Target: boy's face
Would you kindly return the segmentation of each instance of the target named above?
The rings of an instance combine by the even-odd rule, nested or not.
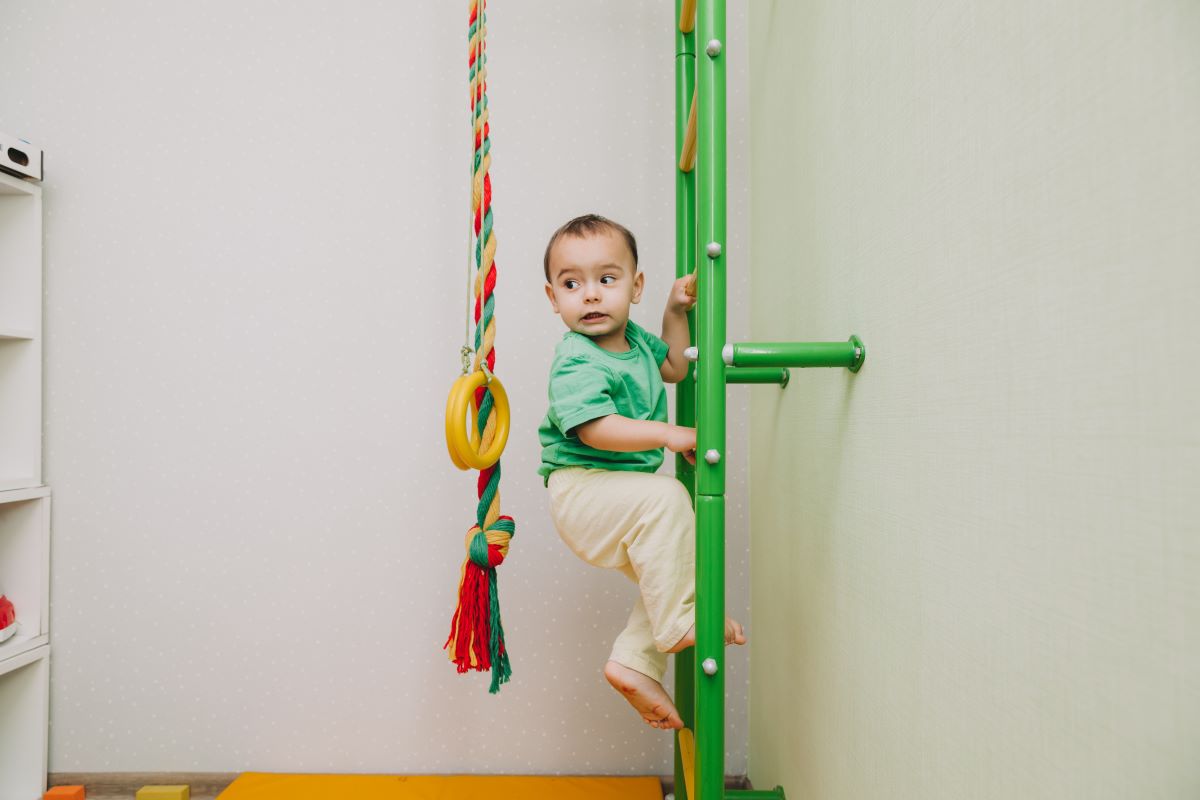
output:
[[[640,302],[644,280],[623,237],[618,232],[605,231],[588,237],[562,236],[551,249],[549,265],[550,280],[545,290],[555,313],[559,314],[569,329],[590,337],[600,346],[618,351],[627,349],[624,337],[631,304]]]

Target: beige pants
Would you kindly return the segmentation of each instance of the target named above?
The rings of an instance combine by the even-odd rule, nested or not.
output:
[[[566,467],[551,473],[548,484],[552,517],[561,538],[576,555],[593,566],[617,569],[639,585],[640,596],[624,629],[615,640],[610,659],[661,682],[667,667],[666,651],[677,643],[694,623],[694,513],[687,490],[672,476],[638,472]]]

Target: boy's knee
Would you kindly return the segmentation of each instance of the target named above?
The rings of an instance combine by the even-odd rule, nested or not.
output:
[[[673,485],[670,491],[673,503],[681,506],[685,506],[690,510],[692,507],[692,500],[690,495],[685,486],[677,479],[671,478],[670,481]]]
[[[691,508],[691,499],[685,487],[675,478],[669,476],[656,474],[652,476],[655,480],[646,486],[639,503],[645,509],[659,512],[666,511],[673,513],[677,512],[684,507]]]
[[[694,517],[694,511],[690,495],[682,484],[674,478],[667,478],[668,483],[655,487],[656,491],[643,508],[644,518],[648,524],[657,525],[667,524],[673,526],[681,524],[690,526]]]

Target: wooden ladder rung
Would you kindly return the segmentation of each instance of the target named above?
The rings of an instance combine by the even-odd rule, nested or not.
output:
[[[695,166],[697,151],[697,93],[694,89],[681,155],[678,166],[681,172],[691,172]]]
[[[683,728],[679,730],[678,736],[680,755],[683,768],[686,791],[688,800],[695,800],[695,744],[693,732],[689,729]]]
[[[679,30],[683,33],[691,33],[695,26],[696,4],[695,0],[683,0],[681,8],[679,23]]]

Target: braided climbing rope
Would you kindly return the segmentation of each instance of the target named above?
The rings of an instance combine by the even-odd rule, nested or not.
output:
[[[486,86],[486,0],[470,0],[469,70],[474,149],[472,183],[472,227],[475,243],[473,254],[476,271],[474,284],[475,356],[472,374],[461,376],[451,393],[447,419],[448,435],[455,412],[462,410],[462,403],[455,403],[455,392],[471,391],[474,422],[469,448],[458,447],[451,441],[451,459],[464,470],[468,465],[478,467],[476,522],[466,534],[467,555],[460,578],[458,606],[453,616],[450,634],[444,647],[460,673],[491,670],[490,693],[496,693],[512,674],[505,644],[498,599],[496,569],[505,559],[516,526],[511,517],[500,514],[499,484],[501,475],[499,452],[507,435],[507,404],[503,388],[493,374],[496,358],[494,344],[496,328],[494,310],[497,272],[494,260],[496,246],[491,205],[492,186],[489,171],[491,161]],[[477,460],[478,454],[495,454],[495,462]],[[453,425],[461,427],[462,417],[458,416]]]

